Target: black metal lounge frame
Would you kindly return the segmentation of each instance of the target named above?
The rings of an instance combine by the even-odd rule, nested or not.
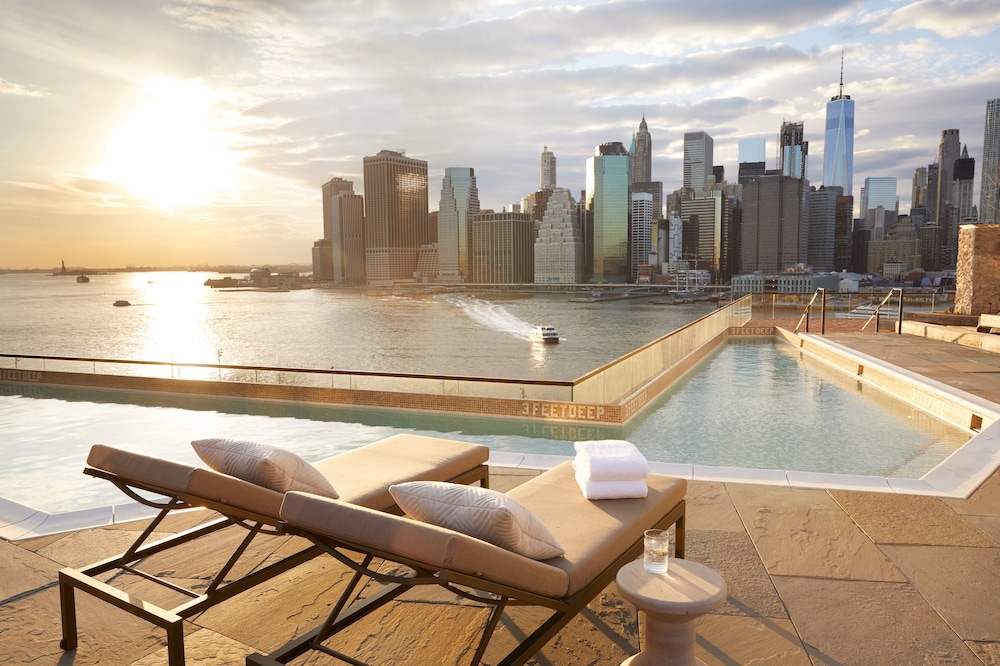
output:
[[[322,554],[324,549],[314,544],[238,579],[225,583],[226,577],[255,538],[261,535],[267,536],[288,535],[279,528],[280,518],[253,512],[231,505],[148,483],[140,483],[103,470],[87,467],[83,473],[108,480],[134,500],[160,511],[126,551],[81,569],[65,568],[58,573],[62,629],[61,650],[74,650],[78,644],[75,593],[77,588],[167,631],[168,666],[185,666],[183,627],[184,620]],[[137,568],[142,559],[217,532],[235,524],[247,530],[246,536],[215,574],[206,589],[198,593]],[[97,576],[113,570],[128,572],[187,596],[189,600],[169,609],[159,607],[98,580]],[[218,519],[148,544],[147,539],[172,511],[205,507],[222,515]],[[450,480],[454,483],[488,485],[488,465],[480,465]],[[139,491],[160,495],[162,499],[145,498]],[[390,511],[399,514],[397,506]]]
[[[285,664],[310,650],[319,651],[355,666],[367,665],[324,644],[338,633],[395,599],[411,588],[435,584],[462,597],[493,608],[470,665],[480,664],[505,608],[509,606],[541,606],[551,610],[552,614],[500,661],[496,666],[518,666],[524,664],[534,655],[614,580],[620,568],[640,555],[644,549],[641,538],[630,546],[579,592],[567,598],[551,598],[448,569],[429,569],[425,564],[384,551],[367,547],[348,541],[300,531],[286,526],[283,531],[298,534],[311,540],[313,544],[353,570],[354,574],[324,623],[268,655],[256,653],[247,657],[246,666],[277,666]],[[666,529],[675,525],[675,556],[684,558],[685,528],[685,500],[680,500],[666,515],[649,528]],[[348,607],[348,602],[364,577],[389,585],[379,592]],[[369,566],[374,559],[387,560],[409,567],[413,573],[409,576],[393,576],[380,573]],[[349,556],[347,552],[362,555],[360,562]]]

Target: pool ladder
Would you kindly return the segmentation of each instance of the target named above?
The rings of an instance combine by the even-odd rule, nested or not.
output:
[[[864,331],[874,318],[876,325],[875,330],[878,332],[881,309],[888,304],[895,294],[898,298],[897,324],[896,328],[897,334],[902,334],[903,306],[903,290],[899,288],[892,288],[878,305],[862,327],[860,331]],[[806,333],[809,333],[809,323],[814,305],[818,297],[821,297],[820,303],[821,313],[821,327],[820,334],[825,334],[826,310],[826,288],[817,288],[804,310],[802,316],[792,332],[797,333],[804,323]]]

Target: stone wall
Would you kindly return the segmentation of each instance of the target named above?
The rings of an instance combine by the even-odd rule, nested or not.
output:
[[[1000,311],[1000,225],[961,225],[959,231],[959,249],[957,267],[955,313],[966,315],[992,314]]]

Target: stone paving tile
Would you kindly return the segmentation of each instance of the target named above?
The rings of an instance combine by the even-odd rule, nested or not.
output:
[[[815,665],[900,666],[916,664],[955,664],[983,666],[978,659],[911,585],[893,583],[827,580],[812,578],[778,576],[773,580],[782,599],[788,607],[792,622]]]
[[[845,491],[829,491],[831,495],[858,526],[877,544],[909,544],[996,547],[996,541],[958,514],[938,498],[919,496],[882,493],[864,493]]]
[[[772,575],[803,576],[874,581],[889,581],[904,582],[904,578],[888,561],[885,556],[842,510],[792,509],[742,506],[738,507],[744,520],[750,527],[750,535],[768,572]]]
[[[893,563],[904,572],[917,590],[937,611],[962,639],[970,641],[1000,642],[1000,583],[1000,548],[970,548],[935,546],[881,546]]]
[[[994,516],[985,516],[971,515],[964,518],[970,523],[992,538],[996,542],[996,546],[1000,546],[1000,517]]]
[[[66,534],[61,538],[39,548],[36,552],[64,566],[80,568],[123,552],[133,543],[139,533],[98,528]],[[166,533],[153,533],[152,541],[169,535]]]
[[[708,666],[750,666],[772,664],[780,664],[784,666],[810,666],[811,661],[791,622],[786,619],[724,616],[713,613],[699,618],[696,625],[696,656]]]
[[[727,489],[734,504],[739,509],[749,507],[764,507],[797,509],[801,508],[839,510],[838,506],[825,490],[791,489],[785,487],[763,486],[744,484],[726,484]]]
[[[228,666],[245,663],[246,656],[255,652],[250,647],[210,631],[202,629],[185,636],[185,657],[187,666]],[[168,654],[167,647],[163,648],[133,662],[128,666],[161,666],[167,663]]]
[[[77,594],[78,648],[71,652],[65,652],[60,648],[61,630],[58,589],[54,585],[0,606],[0,664],[72,664],[76,666],[123,666],[160,648],[165,645],[165,633],[154,626],[85,594]]]
[[[713,613],[728,615],[746,615],[759,617],[788,619],[788,615],[751,540],[745,531],[738,533],[726,531],[696,531],[688,531],[686,559],[706,565],[721,575],[726,582],[728,596],[725,604]]]
[[[12,598],[48,585],[55,581],[58,570],[60,566],[48,559],[30,551],[26,551],[11,543],[0,540],[0,599],[0,603],[5,603]]]
[[[945,503],[958,513],[964,515],[975,515],[1000,517],[1000,471],[989,477],[969,498],[963,500],[945,499]]]
[[[216,605],[191,620],[198,627],[206,628],[266,653],[273,651],[292,638],[317,626],[325,619],[349,578],[350,570],[330,557],[323,556],[314,559],[244,592],[233,599]]]
[[[745,528],[735,507],[725,484],[710,482],[689,482],[686,497],[686,530],[720,530],[740,532],[745,532]]]
[[[995,642],[989,643],[967,641],[966,644],[981,661],[986,666],[1000,666],[1000,643]]]

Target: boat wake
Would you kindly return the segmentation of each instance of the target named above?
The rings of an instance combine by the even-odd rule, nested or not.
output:
[[[471,319],[479,324],[491,329],[507,333],[518,339],[530,340],[533,325],[520,319],[500,305],[479,299],[473,296],[454,294],[440,295],[441,299],[458,307]]]

